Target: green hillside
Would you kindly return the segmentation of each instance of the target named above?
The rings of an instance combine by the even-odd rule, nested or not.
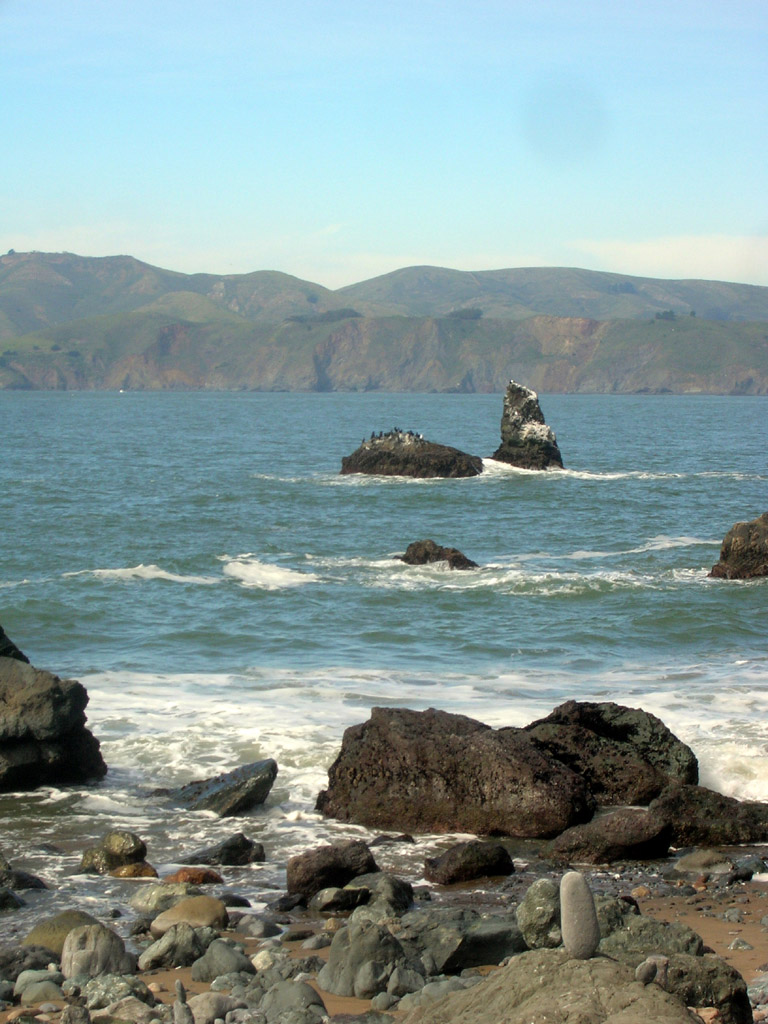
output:
[[[654,318],[650,320],[607,320],[537,316],[525,320],[441,317],[362,317],[356,314],[302,316],[279,323],[255,322],[222,310],[206,296],[176,292],[132,312],[82,319],[12,339],[0,356],[0,388],[227,389],[313,391],[346,390],[499,392],[511,376],[541,391],[638,393],[659,391],[768,394],[768,324],[707,321],[693,316]]]

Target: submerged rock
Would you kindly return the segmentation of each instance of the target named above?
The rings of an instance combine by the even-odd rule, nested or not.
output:
[[[510,379],[505,395],[501,425],[501,444],[493,454],[492,459],[525,469],[544,470],[552,467],[563,468],[563,462],[554,432],[546,425],[536,392]]]
[[[350,455],[342,458],[341,475],[361,474],[426,478],[456,478],[477,476],[483,471],[482,459],[452,447],[425,440],[422,436],[411,431],[402,431],[397,428],[389,432],[366,440]]]
[[[105,835],[99,844],[84,851],[79,869],[80,873],[95,874],[107,874],[121,867],[138,864],[143,865],[147,850],[145,842],[137,835],[127,830],[113,830]]]
[[[329,787],[318,796],[317,809],[329,816],[378,828],[538,837],[550,837],[591,816],[595,807],[584,780],[559,762],[538,750],[524,731],[516,729],[494,729],[473,719],[432,709],[420,712],[402,708],[373,708],[369,721],[345,730],[340,754],[329,770]]]
[[[46,784],[58,785],[101,779],[108,769],[101,755],[99,742],[85,726],[86,718],[84,711],[89,699],[85,688],[75,680],[63,680],[49,672],[37,669],[20,657],[21,652],[12,645],[17,654],[0,658],[0,791],[27,790]]]
[[[768,576],[768,511],[751,521],[736,523],[727,533],[722,543],[719,562],[714,565],[709,575],[716,578],[737,579],[746,579]]]
[[[446,561],[451,569],[461,570],[474,568],[478,568],[478,564],[465,556],[461,551],[452,547],[445,547],[438,545],[431,538],[421,541],[416,541],[409,544],[404,555],[399,558],[408,565],[422,565],[442,561]]]

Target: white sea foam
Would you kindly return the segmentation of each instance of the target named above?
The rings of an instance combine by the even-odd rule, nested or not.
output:
[[[201,585],[212,585],[220,582],[219,578],[215,577],[180,574],[167,571],[154,564],[145,565],[141,564],[131,567],[108,569],[98,569],[82,570],[64,573],[63,577],[90,576],[102,579],[111,579],[127,581],[134,580],[162,580],[177,583]]]
[[[300,586],[318,581],[319,577],[313,573],[307,573],[260,561],[253,553],[245,553],[234,557],[223,555],[218,557],[223,563],[223,574],[237,580],[242,586],[274,591]]]

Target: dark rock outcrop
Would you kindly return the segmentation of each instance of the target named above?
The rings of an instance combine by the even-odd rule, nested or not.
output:
[[[597,817],[588,823],[576,826],[561,833],[550,845],[549,851],[553,859],[570,862],[600,864],[627,859],[651,859],[666,856],[669,850],[673,830],[668,822],[658,815],[639,808],[622,808],[611,813]]]
[[[223,817],[240,815],[263,803],[268,796],[278,772],[277,762],[270,758],[248,764],[210,779],[192,782],[174,789],[155,790],[155,794],[167,797],[175,803],[194,810],[211,810]]]
[[[86,718],[84,711],[89,699],[85,689],[77,680],[63,680],[49,672],[36,669],[23,659],[23,655],[0,658],[0,791],[27,790],[46,784],[78,783],[101,778],[106,774],[107,768],[100,752],[99,742],[85,726]]]
[[[525,727],[535,744],[584,778],[599,805],[646,805],[671,784],[694,784],[698,782],[698,763],[693,751],[674,736],[660,720],[647,712],[607,702],[600,703],[568,701],[553,710],[548,716]]]
[[[29,664],[29,659],[9,638],[0,625],[0,658],[12,658]]]
[[[239,866],[251,863],[259,863],[265,861],[265,853],[263,845],[248,838],[242,833],[236,833],[216,845],[198,850],[181,859],[179,863],[191,865],[235,865]]]
[[[379,869],[367,845],[359,840],[321,846],[290,858],[287,865],[287,893],[298,893],[308,898],[323,889],[331,887],[342,887],[358,876],[377,873]]]
[[[345,730],[340,754],[329,770],[329,787],[318,796],[317,809],[329,816],[378,828],[538,837],[550,837],[591,817],[595,805],[582,778],[538,749],[523,730],[493,728],[467,717],[430,709],[420,712],[405,709],[373,708],[369,721]]]
[[[554,432],[546,425],[536,392],[511,380],[505,393],[501,427],[501,444],[493,454],[492,459],[521,468],[535,470],[563,467],[562,458]]]
[[[426,478],[449,478],[470,477],[478,475],[483,471],[482,459],[454,448],[425,440],[421,435],[396,429],[387,433],[366,440],[350,455],[342,458],[341,474],[361,474]]]
[[[482,914],[473,909],[447,906],[439,906],[410,911],[393,925],[393,930],[405,949],[424,960],[428,960],[435,973],[457,973],[476,966],[499,963],[504,958],[525,951],[526,945],[514,913]]]
[[[709,575],[716,578],[737,579],[745,579],[768,576],[768,511],[751,521],[736,523],[726,534],[721,547],[719,562],[714,565]]]
[[[700,786],[686,785],[670,788],[650,804],[649,811],[670,825],[672,844],[677,847],[694,846],[715,847],[725,845],[768,842],[768,803],[746,801],[742,802]]]
[[[416,541],[409,544],[404,555],[399,558],[408,565],[422,565],[442,561],[446,561],[451,569],[461,570],[474,568],[478,568],[478,564],[465,556],[462,552],[455,548],[441,546],[429,538],[421,541]]]
[[[438,858],[428,858],[425,862],[424,878],[428,881],[446,885],[486,877],[506,876],[514,873],[514,864],[506,848],[500,843],[472,840],[452,847]]]

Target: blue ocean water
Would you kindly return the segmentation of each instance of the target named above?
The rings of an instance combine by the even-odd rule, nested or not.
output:
[[[68,878],[86,841],[117,824],[145,834],[160,861],[173,862],[181,848],[234,830],[204,815],[173,818],[147,795],[150,788],[213,774],[257,757],[276,756],[281,770],[268,807],[245,824],[270,849],[269,863],[254,874],[252,884],[277,885],[287,855],[328,837],[365,831],[321,821],[312,808],[346,726],[366,719],[372,705],[438,706],[497,724],[524,725],[566,699],[611,699],[652,710],[696,750],[704,782],[736,796],[768,799],[768,655],[766,649],[766,581],[726,582],[707,578],[727,529],[768,509],[768,419],[764,397],[542,395],[543,412],[558,436],[566,470],[533,474],[489,462],[480,478],[442,482],[339,476],[340,461],[372,432],[399,426],[486,457],[498,446],[501,395],[0,392],[2,557],[0,565],[0,623],[35,664],[84,681],[90,694],[89,719],[112,770],[96,790],[53,790],[0,800],[0,821],[9,841],[34,868],[40,838],[60,844],[61,859],[45,869]],[[442,566],[408,567],[396,559],[410,541],[427,537],[459,548],[483,567],[472,573],[451,572]]]

